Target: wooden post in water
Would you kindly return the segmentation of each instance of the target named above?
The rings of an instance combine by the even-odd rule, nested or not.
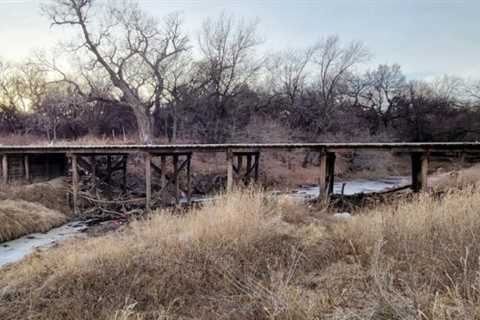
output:
[[[428,154],[423,152],[412,152],[411,155],[412,177],[412,187],[413,191],[417,193],[419,192],[423,192],[427,190],[428,175]]]
[[[8,157],[5,153],[2,157],[2,179],[4,184],[8,184],[8,175],[9,177],[8,168]]]
[[[147,152],[144,154],[145,166],[145,184],[146,182],[145,189],[146,193],[145,212],[149,213],[151,209],[151,158],[151,154]]]
[[[73,206],[74,214],[79,214],[78,194],[79,190],[79,182],[78,165],[78,161],[76,153],[71,155],[71,159],[72,183],[73,202]]]
[[[24,157],[24,173],[26,182],[31,182],[30,171],[29,157],[30,156],[26,155]]]
[[[322,201],[326,201],[328,197],[327,192],[327,153],[323,151],[320,152],[319,161],[320,159],[319,168],[319,200]]]
[[[233,165],[234,167],[233,158],[233,153],[231,149],[228,149],[226,153],[227,171],[227,177],[226,190],[227,192],[231,192],[233,189]]]

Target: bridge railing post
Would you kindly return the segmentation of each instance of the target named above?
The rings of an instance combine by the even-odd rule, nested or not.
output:
[[[428,163],[429,157],[428,153],[424,152],[411,152],[411,161],[412,187],[413,191],[417,193],[426,191],[428,184]]]

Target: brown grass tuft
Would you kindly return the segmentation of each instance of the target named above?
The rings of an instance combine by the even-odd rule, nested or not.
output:
[[[0,242],[17,238],[27,234],[38,232],[45,232],[56,226],[58,226],[66,222],[66,216],[57,211],[49,209],[41,205],[20,200],[0,200]]]

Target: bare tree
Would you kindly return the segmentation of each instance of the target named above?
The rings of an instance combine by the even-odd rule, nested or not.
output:
[[[82,77],[87,85],[88,93],[79,81],[67,76],[66,72],[57,67],[54,68],[64,81],[69,82],[77,88],[78,92],[92,100],[106,98],[95,91],[95,84],[102,73],[115,89],[110,95],[110,99],[115,98],[116,103],[131,107],[136,117],[140,139],[145,143],[151,143],[152,133],[151,113],[153,108],[161,107],[164,91],[165,71],[171,63],[187,50],[187,39],[181,29],[181,21],[178,15],[172,15],[167,17],[162,24],[145,14],[135,2],[125,2],[106,5],[93,0],[53,0],[51,4],[43,6],[43,10],[55,26],[68,26],[76,28],[80,32],[81,36],[79,41],[74,40],[66,47],[77,55],[82,71]]]
[[[298,97],[302,94],[306,84],[307,84],[308,68],[317,47],[311,47],[303,50],[294,50],[292,49],[276,54],[270,58],[268,70],[270,74],[267,80],[272,88],[273,94],[278,95],[286,96],[289,101],[290,106],[293,106]]]
[[[461,78],[454,76],[448,75],[444,75],[435,78],[431,83],[432,88],[435,94],[439,97],[446,99],[453,100],[453,99],[461,101],[465,97],[465,89],[466,85],[465,81]]]
[[[406,79],[401,70],[400,65],[396,64],[391,65],[379,65],[374,71],[368,71],[365,76],[367,87],[367,91],[364,97],[366,101],[363,105],[367,106],[370,112],[370,129],[372,134],[376,134],[382,124],[384,128],[387,128],[391,120],[393,110],[400,96],[407,92],[407,84]]]
[[[199,38],[199,42],[202,58],[197,65],[199,77],[198,81],[200,89],[207,93],[209,100],[213,101],[212,109],[215,122],[213,130],[213,139],[218,140],[221,135],[221,129],[222,123],[229,114],[228,105],[232,99],[239,95],[252,85],[262,65],[262,59],[258,59],[255,54],[255,49],[261,42],[257,35],[257,21],[250,22],[236,21],[222,13],[216,20],[208,19],[204,22]],[[236,127],[232,125],[230,129]]]
[[[320,95],[321,102],[320,104],[321,108],[320,117],[318,123],[319,130],[327,130],[331,122],[332,111],[336,103],[338,98],[347,93],[348,83],[348,79],[352,77],[352,72],[357,65],[366,61],[369,59],[369,53],[362,43],[358,42],[352,42],[346,45],[342,45],[338,36],[331,36],[321,41],[316,46],[315,54],[313,60],[317,66],[318,74],[318,88]]]

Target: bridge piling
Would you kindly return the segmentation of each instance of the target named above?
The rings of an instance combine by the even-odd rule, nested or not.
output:
[[[2,157],[2,179],[4,184],[8,184],[8,179],[9,175],[8,170],[8,156],[4,154]]]
[[[26,155],[24,157],[24,171],[25,181],[28,183],[32,182],[31,181],[30,170],[30,166],[29,157],[30,156]]]
[[[145,201],[145,213],[149,213],[151,209],[151,198],[152,194],[151,177],[151,161],[152,157],[150,153],[146,152],[144,155],[145,167],[145,192],[146,196]]]
[[[72,182],[72,187],[73,207],[74,215],[79,214],[78,192],[79,194],[79,181],[78,166],[78,162],[77,155],[75,154],[71,154],[70,156],[71,160]]]
[[[322,201],[326,201],[327,199],[327,156],[326,152],[322,151],[321,150],[319,157],[319,200]]]
[[[233,178],[234,165],[233,161],[234,161],[233,157],[233,153],[231,149],[228,149],[226,153],[227,170],[227,174],[226,191],[229,192],[233,191]]]
[[[327,155],[327,164],[326,162],[327,167],[327,171],[328,189],[328,194],[329,196],[333,194],[334,190],[335,174],[335,168],[336,154],[333,152],[328,152]]]
[[[427,191],[428,173],[428,167],[429,157],[428,153],[422,152],[411,152],[411,161],[412,187],[413,191],[417,193]]]

